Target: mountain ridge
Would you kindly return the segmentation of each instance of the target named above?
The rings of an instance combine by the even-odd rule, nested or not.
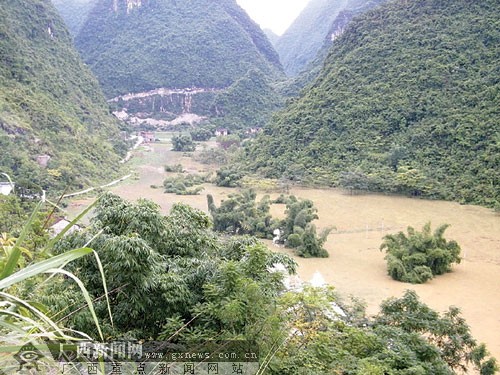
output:
[[[500,160],[499,107],[499,52],[500,38],[498,31],[499,4],[491,0],[472,5],[460,0],[444,4],[436,0],[419,0],[412,2],[391,2],[368,12],[355,19],[335,42],[317,79],[298,99],[294,99],[287,108],[275,116],[266,132],[246,153],[250,166],[267,176],[292,178],[299,181],[366,190],[385,191],[494,206],[500,203]]]
[[[32,184],[46,189],[51,188],[59,189],[86,186],[98,179],[106,177],[118,169],[117,164],[125,150],[125,143],[119,139],[119,124],[112,115],[97,82],[72,46],[71,36],[50,1],[42,0],[12,1],[0,8],[0,142],[3,151],[0,157],[0,166],[20,183]],[[36,160],[40,157],[49,163],[42,165]]]

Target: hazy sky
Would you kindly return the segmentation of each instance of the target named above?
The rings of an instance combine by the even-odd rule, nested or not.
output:
[[[260,25],[262,29],[270,29],[280,36],[283,33],[304,8],[309,1],[310,0],[237,0],[237,2],[241,7],[245,9],[252,19]]]

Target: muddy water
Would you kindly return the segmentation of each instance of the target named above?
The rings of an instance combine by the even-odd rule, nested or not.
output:
[[[319,211],[318,227],[336,226],[336,231],[332,232],[326,244],[330,257],[326,259],[296,259],[299,264],[299,276],[308,281],[316,271],[320,271],[326,281],[334,286],[342,296],[354,295],[366,300],[368,313],[375,314],[381,301],[392,296],[401,296],[405,289],[414,289],[425,303],[442,312],[452,305],[459,307],[478,341],[486,343],[493,355],[500,359],[500,216],[487,209],[474,206],[463,206],[452,202],[432,201],[380,195],[349,195],[334,189],[296,189],[291,190],[292,194],[313,200]],[[387,276],[384,255],[379,249],[383,235],[405,229],[409,225],[419,229],[429,220],[434,227],[445,222],[452,225],[445,233],[446,238],[454,239],[461,245],[464,258],[461,264],[454,267],[453,272],[439,277],[423,285],[412,285],[393,281]],[[150,185],[162,185],[163,180],[168,174],[163,171],[163,165],[181,163],[189,173],[205,173],[210,169],[179,153],[171,152],[169,144],[154,144],[149,152],[144,150],[135,161],[138,177],[111,189],[126,199],[148,198],[157,202],[166,214],[174,202],[184,202],[207,212],[206,193],[212,194],[217,202],[235,190],[207,185],[200,196],[178,196],[171,194],[164,194],[162,189],[152,189]],[[283,215],[284,205],[273,205],[272,212],[274,216]],[[268,241],[269,247],[276,251],[289,252],[275,247]]]
[[[313,200],[319,211],[318,227],[336,226],[337,230],[332,232],[325,246],[331,255],[328,259],[296,259],[299,264],[299,274],[305,280],[309,280],[316,271],[320,272],[328,283],[333,284],[341,295],[353,295],[365,299],[369,313],[375,314],[381,301],[392,296],[400,296],[407,289],[414,289],[424,302],[439,311],[444,311],[451,305],[459,307],[477,339],[486,343],[493,354],[500,359],[500,216],[485,208],[473,206],[465,206],[450,202],[434,201],[379,195],[364,195],[352,196],[333,189],[293,189],[292,194]],[[445,233],[445,238],[454,239],[461,245],[463,258],[462,264],[454,266],[453,272],[436,278],[423,285],[412,285],[393,281],[386,273],[384,255],[379,249],[383,235],[403,230],[409,225],[419,229],[428,221],[432,221],[433,227],[443,223],[452,224]]]

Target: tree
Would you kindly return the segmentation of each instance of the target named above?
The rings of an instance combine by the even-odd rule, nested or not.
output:
[[[394,279],[400,281],[414,283],[423,283],[432,278],[436,275],[440,275],[451,271],[451,265],[454,263],[460,263],[460,246],[454,241],[447,241],[443,236],[444,232],[449,226],[447,223],[440,226],[431,234],[431,225],[429,221],[423,228],[422,232],[417,232],[411,227],[407,228],[408,236],[402,232],[386,235],[380,248],[382,250],[386,249],[386,254],[385,258],[387,262],[388,274]]]
[[[224,167],[216,171],[215,183],[217,186],[228,187],[235,187],[240,186],[241,180],[244,176],[242,172],[234,168],[230,167]]]
[[[458,370],[466,372],[468,364],[472,364],[481,371],[481,374],[486,373],[495,366],[495,359],[484,360],[489,355],[483,343],[479,346],[470,332],[470,328],[460,314],[460,309],[451,306],[448,311],[441,315],[420,301],[415,291],[407,290],[401,298],[391,298],[383,302],[381,306],[381,312],[375,320],[375,327],[396,327],[407,333],[416,333],[429,344],[435,347],[437,351],[427,353],[432,357],[439,358],[445,362],[449,368],[454,371]],[[407,342],[408,346],[413,346],[412,342]]]
[[[207,196],[209,210],[212,216],[215,230],[228,233],[241,235],[246,234],[254,235],[261,238],[266,238],[270,236],[272,231],[271,228],[272,218],[269,212],[270,208],[270,201],[269,196],[265,196],[257,203],[255,190],[244,190],[240,193],[234,194],[230,194],[227,199],[222,201],[220,206],[216,207],[211,195]]]
[[[195,145],[190,135],[180,135],[174,136],[171,139],[173,147],[173,151],[178,151],[189,152],[194,151],[196,146]]]
[[[299,293],[289,292],[279,298],[277,312],[281,318],[283,335],[274,338],[280,344],[275,346],[266,369],[271,374],[371,374],[377,375],[394,374],[427,374],[452,375],[464,371],[472,365],[483,374],[493,374],[497,365],[494,358],[490,358],[484,344],[477,345],[468,326],[456,308],[451,308],[443,314],[439,314],[420,301],[414,291],[408,291],[400,298],[390,298],[382,303],[379,315],[373,318],[367,318],[363,312],[353,319],[350,314],[357,309],[339,300],[332,288],[315,288],[307,287]],[[339,313],[340,305],[343,311],[348,314]]]
[[[333,228],[325,228],[318,237],[316,227],[312,223],[313,220],[318,219],[317,210],[314,206],[313,202],[309,200],[298,199],[294,196],[290,196],[287,201],[286,206],[286,218],[282,221],[280,226],[285,229],[282,236],[285,240],[285,246],[296,249],[296,254],[302,257],[328,257],[328,253],[323,247],[329,234]]]
[[[211,130],[204,128],[196,128],[192,130],[191,129],[190,134],[191,138],[195,141],[207,141],[212,137],[213,133]]]

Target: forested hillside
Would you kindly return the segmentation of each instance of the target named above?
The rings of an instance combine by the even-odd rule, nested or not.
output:
[[[278,75],[281,69],[278,56],[264,34],[258,27],[233,0],[216,1],[210,0],[194,0],[181,2],[173,0],[152,0],[140,2],[118,2],[115,9],[108,0],[100,0],[92,10],[87,21],[76,39],[76,43],[84,59],[88,63],[99,79],[106,94],[111,97],[126,93],[150,90],[160,87],[178,88],[201,87],[225,88],[247,73],[249,69],[258,69],[269,75]]]
[[[119,139],[118,123],[111,115],[96,80],[82,62],[71,42],[71,38],[65,26],[49,0],[14,0],[2,4],[0,8],[0,150],[0,172],[11,174],[18,186],[23,184],[34,185],[45,189],[83,186],[103,177],[109,178],[118,163],[125,146]]]
[[[352,0],[341,2],[337,1],[337,5],[341,5],[342,7],[333,7],[335,0],[330,0],[330,2],[324,4],[324,8],[321,12],[335,16],[331,22],[327,33],[323,35],[323,39],[321,44],[319,39],[320,35],[308,32],[308,28],[303,29],[299,28],[295,30],[295,26],[292,26],[289,32],[295,37],[284,36],[288,41],[282,43],[280,53],[283,59],[287,59],[289,55],[292,59],[289,64],[284,62],[286,68],[290,63],[295,72],[291,75],[295,75],[288,84],[283,92],[287,96],[298,96],[300,90],[315,80],[321,71],[324,62],[334,41],[343,34],[350,22],[356,17],[387,1],[388,0]],[[325,20],[318,19],[311,27],[325,31]],[[296,43],[296,41],[305,38],[304,43]],[[297,57],[294,57],[295,54],[301,54]],[[317,36],[312,39],[311,35]],[[300,62],[300,65],[294,65]],[[295,22],[299,23],[300,19]]]
[[[500,201],[500,82],[500,20],[500,2],[493,0],[472,3],[462,0],[443,2],[436,0],[393,1],[361,16],[351,23],[343,35],[335,41],[322,71],[312,87],[273,120],[268,131],[246,151],[250,165],[266,175],[276,177],[284,176],[295,180],[342,186],[349,188],[388,191],[498,206]]]
[[[151,91],[159,88],[191,90],[196,87],[215,94],[196,95],[191,93],[180,100],[189,100],[190,106],[177,113],[163,105],[163,110],[144,113],[147,117],[167,118],[189,112],[200,116],[217,118],[217,124],[233,128],[260,126],[269,119],[270,113],[266,106],[256,106],[238,97],[258,97],[258,101],[265,102],[277,95],[273,92],[270,97],[254,91],[245,91],[248,86],[236,85],[244,90],[237,95],[229,94],[233,99],[223,108],[215,93],[226,90],[234,91],[234,84],[252,71],[261,72],[270,83],[283,75],[278,55],[262,31],[237,4],[235,0],[216,1],[212,0],[195,0],[179,2],[174,0],[120,1],[115,3],[105,0],[98,0],[76,39],[77,48],[98,78],[105,93],[109,98],[124,94]],[[170,97],[163,98],[156,96],[145,100],[129,102],[126,109],[130,112],[139,105],[153,108],[158,101],[171,101]],[[257,123],[248,123],[245,113],[252,112],[260,119]],[[225,120],[223,116],[229,116],[232,120]]]
[[[387,0],[312,0],[288,29],[274,44],[277,50],[286,73],[291,76],[295,76],[301,72],[316,56],[318,52],[325,43],[329,44],[333,38],[342,33],[344,27],[354,15],[385,1]]]

